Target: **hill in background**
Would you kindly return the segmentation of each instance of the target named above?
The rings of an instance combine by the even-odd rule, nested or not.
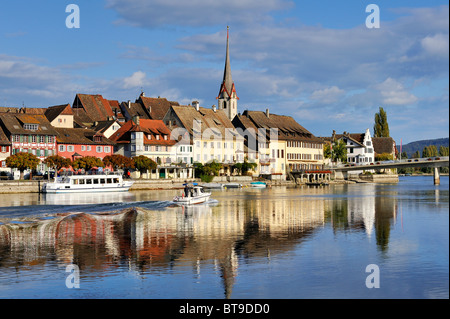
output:
[[[418,150],[421,154],[425,146],[435,145],[438,150],[440,146],[444,146],[448,147],[449,145],[449,138],[438,138],[440,139],[435,139],[425,140],[415,141],[402,146],[402,152],[406,152],[408,154],[408,158],[409,158]],[[400,152],[400,145],[397,145],[397,148]]]

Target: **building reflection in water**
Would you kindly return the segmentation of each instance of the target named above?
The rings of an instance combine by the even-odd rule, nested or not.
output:
[[[75,264],[81,268],[103,271],[112,268],[132,269],[141,274],[165,271],[179,267],[191,268],[195,274],[200,275],[205,265],[214,266],[222,279],[225,297],[230,297],[240,263],[265,258],[268,262],[276,255],[290,252],[317,231],[330,224],[334,231],[364,231],[370,239],[375,231],[377,243],[382,250],[388,246],[390,226],[396,210],[394,202],[376,194],[376,186],[360,188],[355,194],[347,188],[348,196],[342,199],[325,196],[327,191],[321,188],[266,190],[244,190],[230,194],[226,191],[215,193],[218,202],[214,205],[202,205],[191,207],[170,207],[160,210],[149,210],[131,207],[115,212],[85,213],[58,213],[44,218],[30,217],[18,221],[0,220],[0,268],[14,267],[20,269],[54,260],[60,265]]]

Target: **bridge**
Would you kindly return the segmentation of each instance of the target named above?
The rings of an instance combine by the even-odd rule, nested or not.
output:
[[[389,161],[378,161],[374,163],[366,164],[350,164],[335,166],[325,168],[335,173],[335,176],[341,176],[342,178],[346,178],[349,171],[373,170],[384,169],[394,169],[414,167],[415,168],[429,167],[433,168],[434,184],[439,186],[440,182],[440,178],[439,167],[449,167],[449,157],[438,157],[424,158],[412,159]]]

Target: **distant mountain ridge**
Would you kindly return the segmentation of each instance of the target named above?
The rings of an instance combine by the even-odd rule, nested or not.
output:
[[[439,152],[439,146],[444,146],[448,147],[449,145],[449,138],[447,137],[448,138],[443,138],[433,139],[414,141],[402,146],[402,152],[406,152],[409,158],[418,150],[421,154],[425,146],[435,145]],[[400,145],[397,145],[397,148],[400,152]]]

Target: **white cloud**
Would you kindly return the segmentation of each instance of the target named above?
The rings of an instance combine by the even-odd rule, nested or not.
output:
[[[388,105],[407,105],[414,104],[419,99],[413,94],[408,92],[401,83],[389,77],[383,82],[374,87],[381,93],[382,99],[383,104]]]
[[[127,77],[123,80],[123,88],[125,89],[136,88],[144,86],[146,82],[146,75],[144,72],[140,71],[135,71],[131,76]]]
[[[222,25],[225,23],[231,23],[246,24],[269,19],[267,12],[276,11],[292,6],[292,3],[284,0],[267,0],[263,1],[255,0],[229,0],[225,2],[221,1],[201,0],[193,0],[189,1],[183,0],[107,0],[107,7],[115,10],[122,18],[117,22],[143,27],[175,26],[179,25],[184,26],[200,26]]]
[[[421,40],[421,44],[425,51],[431,54],[448,58],[449,52],[449,34],[445,35],[441,33],[432,36],[428,36]]]
[[[339,98],[343,96],[345,92],[344,90],[340,89],[336,86],[332,86],[324,89],[316,90],[311,94],[310,98],[319,102],[328,104],[338,102]]]

